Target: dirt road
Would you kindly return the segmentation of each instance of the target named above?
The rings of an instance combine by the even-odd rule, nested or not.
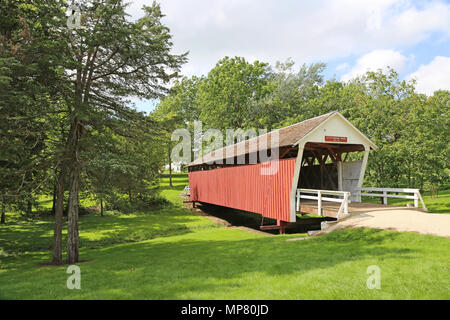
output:
[[[373,211],[365,213],[356,214],[339,222],[340,223],[331,224],[330,228],[323,231],[327,232],[348,227],[364,227],[399,231],[406,232],[415,232],[423,234],[428,234],[440,236],[450,237],[450,214],[434,214],[411,210],[387,210]]]

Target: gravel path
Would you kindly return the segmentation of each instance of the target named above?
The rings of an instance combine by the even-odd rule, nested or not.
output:
[[[440,236],[450,237],[450,214],[433,214],[412,210],[404,210],[387,210],[373,211],[365,213],[357,214],[331,225],[331,227],[319,233],[321,234],[330,232],[339,229],[351,227],[366,227],[371,228],[392,230],[406,232],[415,232],[423,234],[428,234]]]

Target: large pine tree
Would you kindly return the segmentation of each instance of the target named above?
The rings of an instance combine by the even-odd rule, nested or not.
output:
[[[70,126],[65,151],[67,161],[62,163],[61,174],[67,173],[69,180],[67,263],[78,262],[78,197],[81,171],[83,164],[81,153],[84,133],[91,128],[100,128],[111,123],[110,118],[129,118],[134,116],[125,98],[132,96],[149,99],[159,97],[166,92],[165,84],[178,75],[179,68],[186,59],[186,54],[176,55],[171,53],[172,44],[169,29],[161,23],[163,15],[158,4],[143,7],[144,16],[134,22],[125,12],[126,6],[122,0],[95,0],[83,3],[81,10],[81,27],[69,31],[70,58],[74,65],[69,74],[72,86],[73,98],[69,108],[69,116]]]

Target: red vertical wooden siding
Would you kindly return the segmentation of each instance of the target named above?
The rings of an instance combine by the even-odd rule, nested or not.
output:
[[[267,163],[256,164],[252,165],[246,165],[202,171],[189,172],[190,196],[191,201],[198,201],[247,211],[261,214],[262,216],[285,221],[290,221],[290,193],[291,191],[296,159],[292,158],[290,159],[277,160],[279,165],[278,172],[272,175],[262,175],[261,170],[262,166],[267,166]]]

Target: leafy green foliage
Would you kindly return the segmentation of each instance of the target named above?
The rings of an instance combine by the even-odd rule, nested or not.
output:
[[[131,125],[125,121],[121,121],[123,126],[128,128],[126,137],[115,134],[107,129],[103,132],[94,132],[88,139],[86,154],[87,156],[85,173],[90,191],[102,200],[106,200],[109,207],[116,209],[135,208],[147,205],[147,207],[159,201],[157,188],[159,179],[158,172],[162,165],[164,155],[159,147],[159,141],[153,130]],[[124,204],[122,195],[126,195],[128,204]]]
[[[198,90],[198,107],[200,110],[199,120],[203,121],[205,127],[218,129],[235,128],[245,128],[249,126],[251,117],[249,106],[250,101],[258,101],[268,93],[268,82],[266,78],[267,68],[267,64],[256,61],[252,64],[247,62],[244,58],[238,57],[232,58],[226,57],[219,61],[204,80],[200,82]]]
[[[450,91],[437,91],[430,97],[415,92],[415,82],[400,80],[396,72],[390,68],[387,72],[370,72],[347,83],[340,82],[332,79],[324,83],[322,73],[326,65],[322,63],[301,66],[298,72],[294,71],[294,62],[288,59],[285,63],[277,63],[273,69],[266,64],[259,62],[251,64],[239,57],[231,58],[226,57],[217,64],[205,78],[186,79],[176,84],[171,92],[157,108],[157,113],[165,109],[165,114],[171,113],[178,127],[192,126],[193,120],[203,120],[203,128],[232,129],[256,127],[270,130],[290,125],[332,111],[339,111],[376,144],[380,148],[370,154],[365,185],[389,187],[416,187],[433,191],[447,186],[450,180],[449,169],[449,99]]]
[[[59,114],[62,95],[65,93],[65,83],[61,76],[64,49],[60,41],[50,41],[60,36],[58,30],[54,28],[57,21],[63,14],[57,6],[35,1],[3,1],[0,5],[0,11],[2,18],[0,25],[0,116],[1,120],[0,131],[0,201],[4,203],[22,208],[22,201],[27,201],[29,209],[33,200],[33,193],[41,192],[47,188],[46,182],[51,178],[51,167],[55,165],[55,156],[57,145],[53,139],[60,125],[61,118]]]

